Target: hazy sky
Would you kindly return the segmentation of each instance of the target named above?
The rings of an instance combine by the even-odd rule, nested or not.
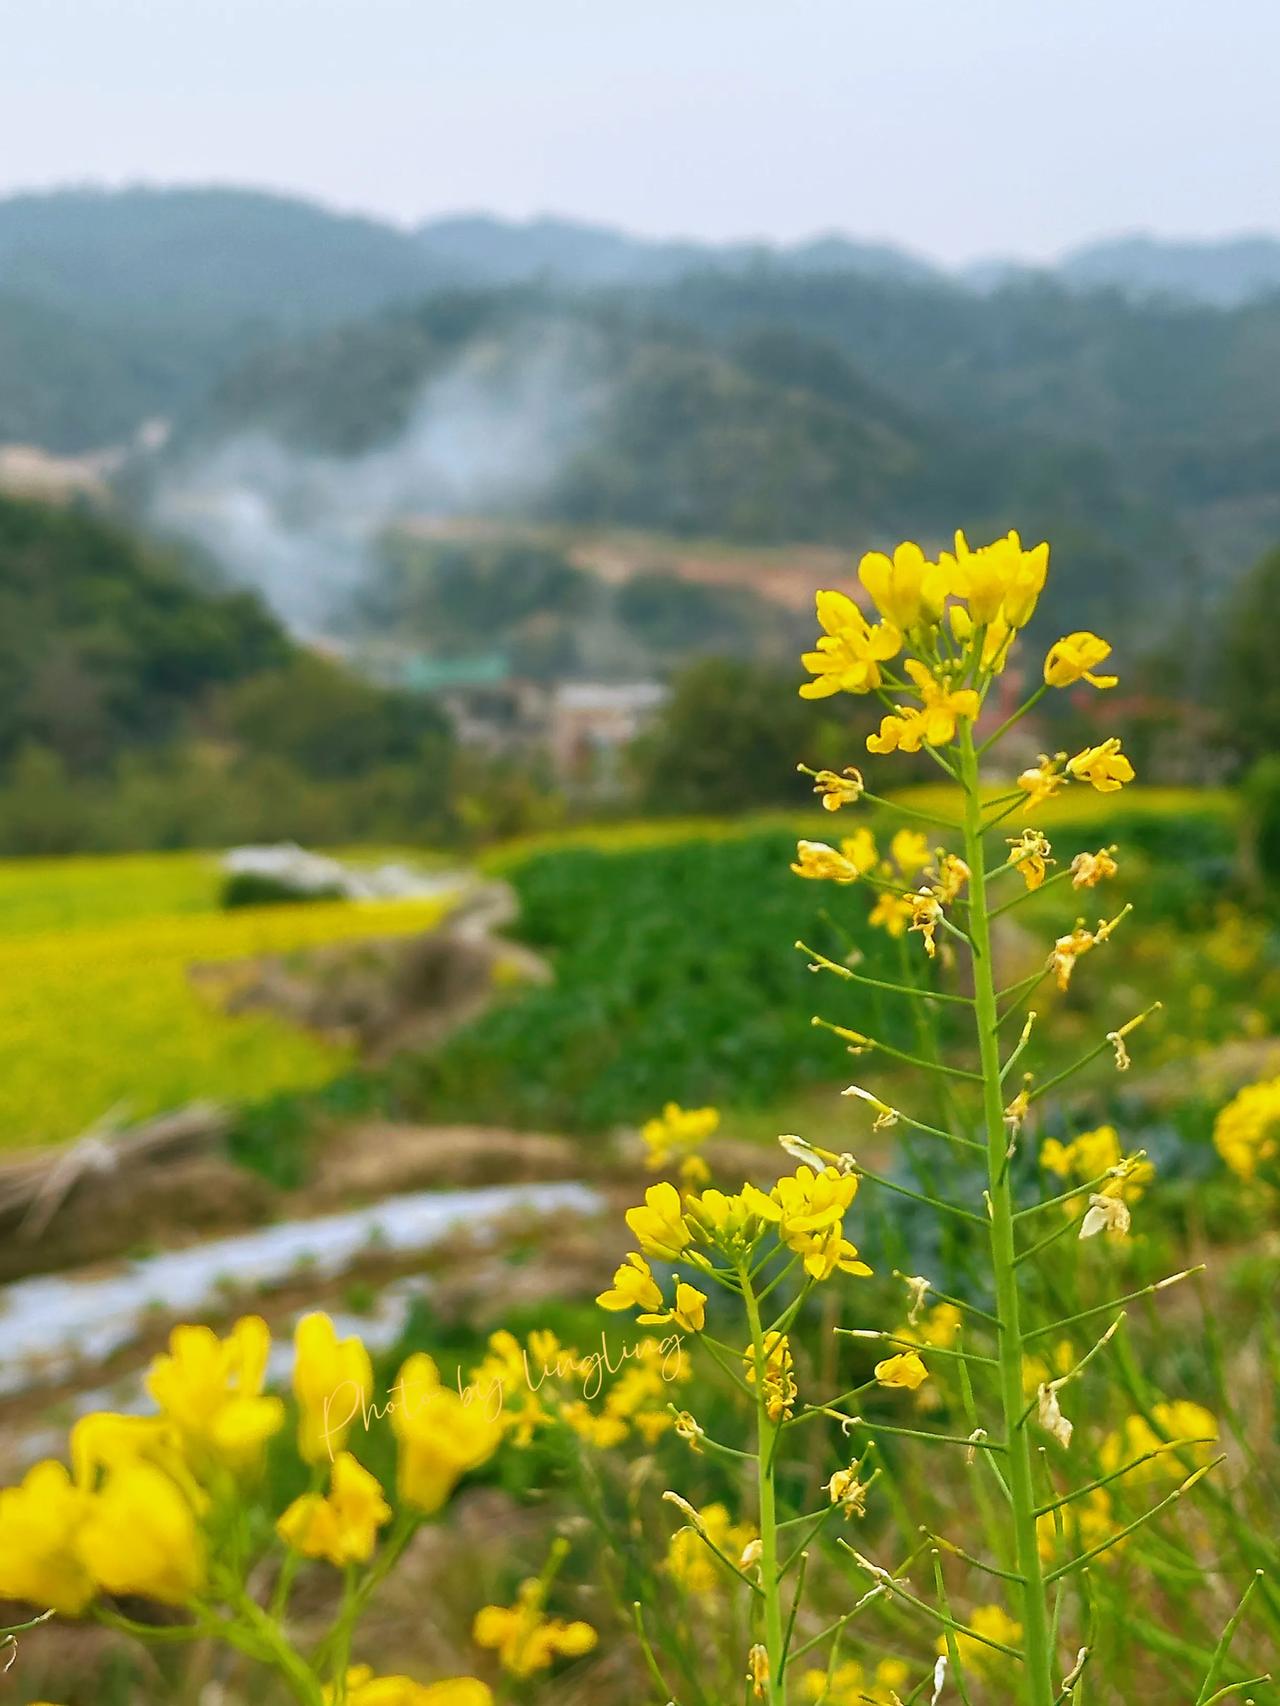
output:
[[[0,190],[76,181],[231,181],[277,187],[409,222],[441,212],[482,207],[518,217],[551,210],[659,234],[792,238],[831,228],[897,241],[950,261],[1001,252],[1043,259],[1086,237],[1141,228],[1179,236],[1280,229],[1280,0],[599,0],[0,0]]]

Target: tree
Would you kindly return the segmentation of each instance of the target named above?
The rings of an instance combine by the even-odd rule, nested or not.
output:
[[[1280,674],[1275,667],[1280,646],[1280,546],[1264,557],[1239,586],[1227,609],[1219,675],[1218,695],[1226,720],[1226,739],[1235,752],[1248,763],[1280,750]]]
[[[696,661],[677,675],[672,695],[655,725],[633,745],[631,759],[640,806],[647,810],[700,813],[732,813],[756,807],[803,804],[804,785],[795,773],[797,763],[832,760],[861,744],[861,735],[872,726],[872,712],[857,704],[848,709],[799,698],[796,673],[715,656]]]

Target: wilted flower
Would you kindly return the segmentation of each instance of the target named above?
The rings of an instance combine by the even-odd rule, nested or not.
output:
[[[1057,1394],[1056,1383],[1041,1383],[1037,1391],[1037,1421],[1064,1448],[1069,1447],[1074,1429],[1074,1424],[1062,1414]]]
[[[753,1695],[760,1700],[764,1697],[770,1676],[770,1666],[766,1648],[758,1643],[751,1647],[748,1657],[747,1680],[751,1685]]]
[[[1010,854],[1009,861],[1021,874],[1029,891],[1037,889],[1044,883],[1048,864],[1055,862],[1050,857],[1051,845],[1042,832],[1035,829],[1027,829],[1018,837],[1009,839]]]
[[[861,774],[855,767],[846,767],[840,774],[827,769],[813,771],[801,764],[798,770],[814,778],[814,793],[820,797],[823,808],[833,812],[839,810],[843,805],[856,803],[864,791],[864,782]]]
[[[1051,757],[1041,755],[1036,766],[1023,770],[1017,778],[1017,784],[1026,796],[1023,809],[1029,812],[1045,801],[1051,799],[1067,786],[1068,778],[1061,768],[1067,758],[1064,752]]]
[[[923,889],[911,897],[912,919],[909,929],[922,934],[927,955],[932,959],[937,953],[935,934],[943,915],[942,908],[936,895],[929,889]]]
[[[1122,1237],[1129,1233],[1131,1221],[1130,1209],[1121,1196],[1094,1193],[1089,1196],[1089,1206],[1081,1222],[1079,1237],[1084,1240],[1103,1232]]]
[[[1082,852],[1074,857],[1071,864],[1072,886],[1077,889],[1084,887],[1094,887],[1101,881],[1117,875],[1118,866],[1113,856],[1115,847],[1099,849],[1096,853]]]
[[[840,852],[823,841],[797,841],[792,868],[798,877],[811,877],[819,882],[854,882],[876,862],[876,843],[870,839],[870,831],[863,830],[861,839],[854,835],[840,843]],[[870,842],[870,858],[865,857]]]

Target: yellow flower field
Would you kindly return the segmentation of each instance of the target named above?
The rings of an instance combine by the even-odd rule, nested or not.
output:
[[[248,1100],[277,1090],[317,1085],[332,1077],[350,1058],[346,1050],[265,1013],[231,1017],[218,1011],[192,984],[188,968],[310,948],[337,941],[407,934],[430,927],[447,907],[443,898],[365,904],[341,902],[217,911],[217,863],[202,855],[22,862],[0,872],[0,1148],[52,1142],[74,1136],[109,1113],[133,1120],[198,1097]]]

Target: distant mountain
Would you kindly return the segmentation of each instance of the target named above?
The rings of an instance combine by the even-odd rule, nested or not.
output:
[[[255,321],[298,328],[366,313],[399,296],[415,295],[442,281],[413,237],[371,219],[342,215],[295,198],[229,188],[166,189],[140,188],[111,191],[91,189],[20,195],[0,200],[0,290],[105,322],[142,314],[159,326],[198,323],[204,330]]]
[[[460,283],[504,285],[542,281],[581,287],[665,283],[699,270],[776,269],[803,272],[851,271],[887,278],[920,279],[939,277],[937,269],[904,251],[887,245],[861,243],[834,233],[793,245],[737,242],[728,244],[639,238],[609,227],[545,217],[521,223],[477,214],[432,220],[417,228],[417,239],[440,271],[452,271]]]
[[[1092,244],[1069,253],[1058,266],[1057,276],[1073,288],[1115,288],[1135,298],[1158,296],[1231,308],[1280,290],[1280,239],[1261,235],[1214,241],[1179,242],[1138,235]]]

